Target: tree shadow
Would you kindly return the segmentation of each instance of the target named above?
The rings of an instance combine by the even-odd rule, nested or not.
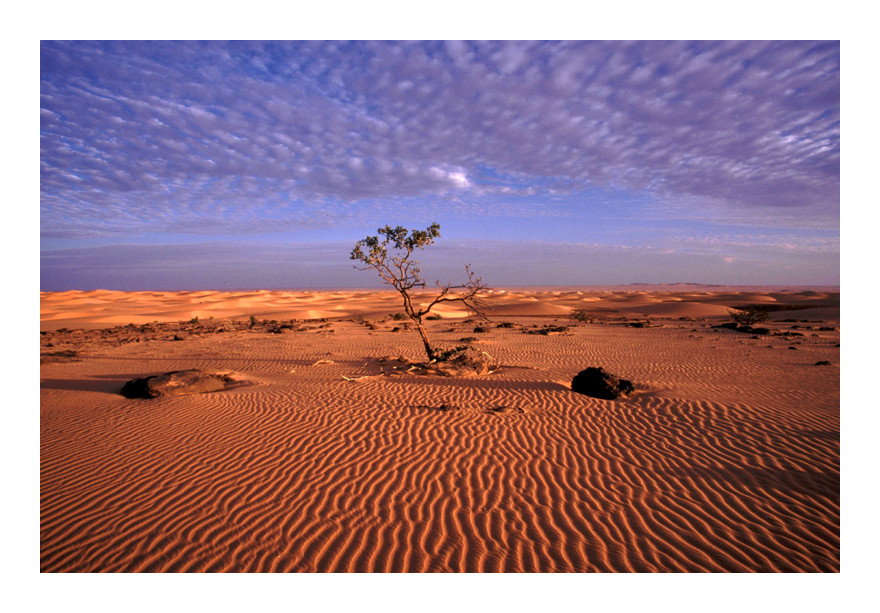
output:
[[[118,395],[122,387],[127,381],[145,375],[135,373],[133,374],[96,375],[80,379],[61,379],[41,378],[40,383],[40,389],[46,389],[68,391],[82,391],[104,393]]]

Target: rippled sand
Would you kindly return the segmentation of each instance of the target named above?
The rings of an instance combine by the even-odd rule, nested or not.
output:
[[[475,333],[465,314],[449,310],[429,324],[433,340],[452,346],[465,336],[504,366],[499,372],[475,380],[411,375],[381,376],[377,357],[395,354],[421,360],[418,336],[385,316],[399,310],[394,294],[361,292],[147,293],[69,292],[41,295],[41,328],[101,328],[128,322],[177,321],[194,317],[327,318],[328,326],[281,334],[249,330],[189,335],[182,341],[138,339],[138,328],[121,329],[100,342],[76,342],[76,335],[55,336],[51,350],[76,349],[79,360],[41,366],[41,570],[46,571],[371,571],[376,572],[839,571],[839,296],[814,292],[596,292],[508,292],[490,297],[493,322],[486,333]],[[185,368],[232,370],[250,383],[224,392],[143,400],[124,399],[117,391],[130,378]],[[727,306],[769,301],[803,308],[773,312],[772,330],[804,335],[752,336],[709,327],[727,319]],[[600,366],[637,384],[635,396],[617,402],[587,398],[568,389],[572,376],[587,366]],[[553,337],[523,333],[532,326],[573,324],[564,317],[575,307],[593,311],[597,319]],[[647,317],[658,327],[630,328],[622,317]]]

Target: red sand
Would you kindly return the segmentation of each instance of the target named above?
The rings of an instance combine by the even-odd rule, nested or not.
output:
[[[100,328],[123,323],[232,317],[270,319],[367,316],[375,329],[350,319],[331,319],[329,327],[282,334],[248,331],[193,335],[180,342],[135,339],[136,328],[99,343],[64,334],[43,336],[44,351],[77,349],[81,359],[41,366],[41,571],[371,571],[376,572],[839,571],[839,295],[820,293],[509,292],[490,296],[494,322],[571,325],[563,316],[575,308],[589,309],[605,320],[573,326],[567,335],[526,335],[521,328],[494,328],[481,335],[455,311],[429,324],[433,340],[452,346],[465,336],[505,366],[498,372],[475,380],[412,375],[378,376],[377,357],[391,354],[421,359],[419,339],[413,331],[391,332],[400,322],[378,320],[399,310],[395,294],[362,292],[205,292],[171,293],[68,292],[41,295],[41,329]],[[252,384],[221,392],[143,400],[124,399],[117,391],[130,378],[185,368],[232,370]],[[769,328],[805,336],[758,336],[709,328],[727,317],[728,305],[770,301],[806,308],[775,312]],[[574,373],[593,364],[636,382],[638,392],[627,400],[605,401],[574,394],[568,387]],[[661,327],[633,329],[620,318],[646,316]]]

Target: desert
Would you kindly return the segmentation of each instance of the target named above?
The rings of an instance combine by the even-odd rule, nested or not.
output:
[[[467,346],[492,359],[489,372],[464,378],[414,366],[424,359],[418,336],[402,317],[399,294],[375,290],[130,292],[94,290],[40,293],[40,569],[52,572],[840,572],[840,296],[837,287],[626,286],[603,288],[511,288],[486,294],[484,320],[454,305],[439,305],[425,327],[441,347]],[[128,399],[119,392],[130,380],[189,368],[221,373],[234,383],[219,392]],[[632,394],[610,401],[573,392],[572,379],[587,367],[601,367],[635,385]],[[760,330],[732,328],[730,311],[756,304],[770,315]]]

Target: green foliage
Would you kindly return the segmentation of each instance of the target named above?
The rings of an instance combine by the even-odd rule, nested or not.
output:
[[[729,310],[729,313],[734,322],[741,325],[752,325],[769,320],[769,311],[757,305],[748,305],[737,310]]]
[[[414,249],[421,249],[433,243],[440,235],[438,223],[434,222],[424,231],[414,229],[410,231],[401,226],[392,227],[388,225],[377,230],[378,235],[367,237],[357,242],[350,255],[350,259],[360,261],[370,268],[376,268],[384,280],[397,288],[399,284],[407,289],[425,285],[419,276],[420,269],[416,266],[417,262],[409,259]],[[389,246],[398,252],[389,256]]]

